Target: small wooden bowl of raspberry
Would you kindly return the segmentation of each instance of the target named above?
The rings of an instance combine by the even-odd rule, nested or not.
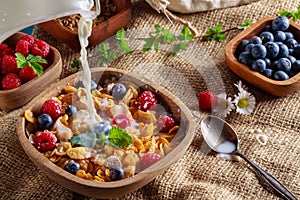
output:
[[[39,94],[53,83],[59,79],[62,69],[62,63],[61,56],[58,50],[45,42],[41,40],[33,38],[32,36],[18,32],[13,35],[0,44],[0,110],[9,111],[22,106]]]

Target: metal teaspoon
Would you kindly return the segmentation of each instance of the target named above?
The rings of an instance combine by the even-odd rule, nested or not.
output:
[[[248,158],[238,150],[238,139],[237,135],[231,126],[227,122],[220,118],[215,116],[209,116],[201,121],[201,129],[204,139],[210,148],[216,152],[221,153],[237,155],[244,159],[251,167],[256,170],[267,184],[279,194],[282,198],[290,200],[297,200],[297,197],[292,193],[281,183],[277,179],[254,163]]]

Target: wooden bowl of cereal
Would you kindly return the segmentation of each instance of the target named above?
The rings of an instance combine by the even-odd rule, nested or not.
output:
[[[84,195],[96,198],[116,198],[141,188],[152,180],[179,159],[185,153],[193,139],[195,128],[195,122],[189,109],[178,99],[164,88],[145,79],[125,71],[112,68],[92,68],[92,94],[95,111],[87,111],[86,91],[78,80],[81,72],[71,75],[52,86],[26,106],[17,123],[17,132],[19,140],[25,152],[38,167],[52,179],[68,189]],[[53,119],[52,124],[48,122],[49,117]],[[51,105],[56,109],[51,109]]]
[[[101,13],[93,22],[93,27],[91,35],[88,40],[89,40],[89,46],[91,47],[96,45],[113,35],[120,29],[126,25],[129,21],[131,16],[131,0],[101,0]],[[70,47],[76,50],[80,50],[80,44],[78,38],[77,26],[80,16],[79,14],[69,16],[53,20],[39,24],[39,26],[50,34],[54,37]]]
[[[24,105],[47,88],[51,84],[59,79],[62,69],[62,63],[61,56],[58,50],[52,46],[49,45],[49,52],[45,58],[48,63],[43,66],[43,71],[41,75],[36,77],[30,77],[31,79],[24,78],[24,73],[22,73],[22,69],[20,69],[15,66],[16,70],[8,72],[8,70],[4,70],[4,61],[0,66],[0,78],[1,82],[0,91],[0,108],[5,111],[9,111],[15,109]],[[2,45],[0,60],[10,57],[12,59],[16,59],[14,54],[16,46],[21,37],[27,36],[35,40],[37,40],[23,33],[19,32],[14,34],[3,42]],[[17,82],[18,81],[19,85],[14,85],[13,88],[9,88],[8,81],[4,84],[4,79],[9,76],[13,76]],[[4,51],[9,51],[7,50],[3,50],[4,45],[6,49],[10,49],[13,53],[10,55],[3,55]],[[12,66],[6,64],[6,67]]]

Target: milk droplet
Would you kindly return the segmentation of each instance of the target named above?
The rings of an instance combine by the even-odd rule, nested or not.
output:
[[[268,136],[267,136],[263,134],[258,134],[256,137],[257,141],[262,145],[266,145],[268,140]]]

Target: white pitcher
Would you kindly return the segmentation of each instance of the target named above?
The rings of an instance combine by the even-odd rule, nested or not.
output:
[[[96,11],[91,11],[91,9],[94,5],[94,0],[0,0],[1,4],[0,9],[0,42],[1,42],[16,32],[32,25],[73,14],[81,14],[83,17],[91,19],[100,14],[100,4],[99,0],[96,0]]]

